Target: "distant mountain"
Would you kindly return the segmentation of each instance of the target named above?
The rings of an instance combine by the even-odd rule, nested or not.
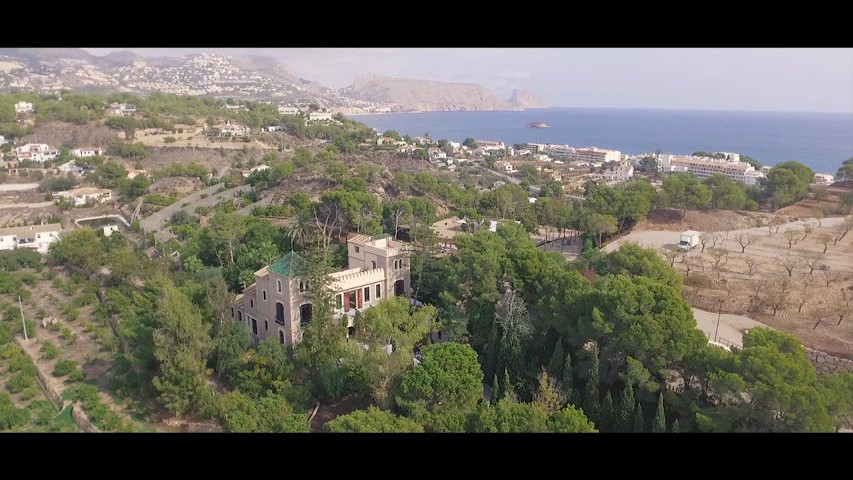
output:
[[[206,53],[172,57],[141,57],[129,51],[116,52],[97,57],[81,49],[33,48],[0,48],[0,90],[53,91],[66,89],[102,92],[128,92],[142,94],[156,92],[271,101],[278,103],[311,102],[349,113],[380,111],[514,110],[543,106],[540,100],[526,92],[515,91],[509,101],[502,100],[480,85],[464,83],[452,83],[371,75],[359,76],[351,86],[337,91],[294,75],[278,60],[261,56],[233,57]]]
[[[521,109],[534,108],[547,108],[547,105],[538,97],[526,91],[517,88],[513,90],[511,97],[508,100],[509,103]]]
[[[368,74],[356,78],[352,85],[342,90],[341,94],[358,100],[397,105],[401,111],[467,111],[490,110],[516,110],[516,106],[499,98],[481,85],[466,83],[452,83],[424,80],[390,77],[374,74]]]

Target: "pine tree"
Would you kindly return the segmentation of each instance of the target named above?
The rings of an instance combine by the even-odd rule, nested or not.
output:
[[[558,379],[562,378],[563,373],[564,355],[562,344],[562,338],[560,337],[557,341],[547,368],[549,375],[553,378]]]
[[[616,425],[618,424],[614,410],[614,405],[611,393],[608,390],[601,405],[599,426],[601,431],[610,432],[614,431],[617,429]]]
[[[504,372],[503,385],[501,391],[501,398],[511,400],[515,398],[515,395],[513,383],[512,383],[507,369],[505,367]]]
[[[654,418],[652,426],[652,431],[655,433],[666,433],[666,423],[663,400],[662,396],[664,392],[661,392],[658,400],[655,418]]]
[[[644,423],[643,412],[642,408],[641,403],[637,403],[637,405],[634,417],[634,432],[639,433],[644,432]]]
[[[619,426],[618,427],[619,431],[626,432],[630,432],[634,415],[635,399],[633,387],[630,383],[626,383],[622,393],[618,417]]]
[[[566,397],[566,401],[569,403],[575,403],[575,394],[573,386],[573,369],[570,354],[567,353],[565,357],[565,361],[562,374],[562,384],[564,393]]]
[[[678,419],[675,419],[671,427],[671,433],[680,433],[679,423]]]
[[[599,359],[597,349],[593,354],[590,364],[586,385],[584,407],[585,412],[589,418],[593,420],[596,424],[600,424],[600,419],[599,415],[600,411],[599,388]]]
[[[501,397],[500,391],[500,387],[497,374],[495,374],[491,385],[491,389],[490,404],[495,406],[500,399]]]

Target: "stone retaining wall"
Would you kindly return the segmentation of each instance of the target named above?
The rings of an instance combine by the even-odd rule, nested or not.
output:
[[[93,425],[88,417],[85,413],[82,407],[82,405],[79,401],[74,403],[71,413],[72,417],[75,422],[84,432],[89,433],[98,433],[101,431]]]
[[[853,361],[827,354],[827,353],[805,348],[807,354],[810,360],[819,374],[839,372],[853,372]]]

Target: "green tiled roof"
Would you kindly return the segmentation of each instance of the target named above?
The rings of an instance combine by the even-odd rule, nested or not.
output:
[[[270,271],[282,277],[294,277],[298,275],[304,265],[304,260],[297,254],[293,251],[292,251],[271,264],[268,269]]]

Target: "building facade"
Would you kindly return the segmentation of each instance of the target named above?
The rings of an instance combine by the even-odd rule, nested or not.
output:
[[[19,248],[27,248],[42,253],[47,253],[50,244],[60,239],[61,229],[61,224],[52,224],[5,228],[0,229],[0,250],[11,250]]]
[[[722,159],[681,155],[661,154],[659,158],[660,169],[664,172],[689,172],[703,179],[715,174],[721,174],[734,181],[750,185],[757,184],[764,176],[763,172],[756,171],[752,165],[738,160]]]
[[[55,159],[59,154],[59,150],[52,148],[46,144],[27,144],[22,146],[15,148],[15,154],[18,160],[18,161],[29,160],[37,162],[43,162]]]
[[[91,147],[89,148],[79,148],[71,150],[71,155],[78,158],[84,158],[103,155],[103,150],[99,147]]]
[[[244,290],[231,305],[233,318],[245,326],[254,342],[258,342],[273,335],[281,345],[292,346],[300,341],[303,329],[312,319],[313,312],[311,286],[303,276],[305,262],[296,252],[291,252],[272,264],[254,273],[255,282]],[[409,258],[401,243],[393,241],[388,237],[371,237],[364,235],[351,235],[347,242],[349,269],[330,274],[334,315],[337,320],[347,319],[347,326],[351,328],[355,313],[374,305],[386,296],[407,296],[411,293]]]
[[[16,113],[30,113],[34,111],[34,107],[32,103],[28,102],[22,102],[15,103],[14,108]]]

